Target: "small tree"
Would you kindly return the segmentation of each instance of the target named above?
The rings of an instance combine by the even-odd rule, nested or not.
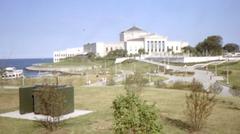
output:
[[[191,91],[192,92],[188,95],[186,95],[186,109],[185,113],[190,125],[191,125],[193,131],[197,131],[201,129],[205,124],[208,117],[210,116],[214,106],[215,106],[216,101],[214,93],[213,95],[208,92],[204,91],[203,88],[202,84],[200,82],[193,80],[190,87]]]
[[[115,134],[157,134],[161,132],[161,128],[162,128],[160,124],[156,109],[154,105],[149,105],[144,101],[141,100],[138,95],[137,96],[134,92],[128,91],[127,90],[127,94],[124,96],[122,95],[118,97],[118,98],[114,100],[113,104],[114,114],[113,112],[114,118],[114,122],[113,126]]]
[[[140,55],[141,58],[141,55],[145,54],[145,50],[142,48],[138,50],[138,54]]]
[[[125,83],[125,89],[129,90],[133,90],[139,92],[141,92],[144,87],[148,82],[148,79],[144,78],[142,74],[143,73],[137,72],[136,71],[133,75],[129,75],[126,79],[124,85]]]
[[[112,76],[111,75],[107,81],[107,85],[109,86],[111,86],[115,85],[115,82]]]
[[[64,113],[64,106],[63,108],[64,102],[64,94],[60,91],[56,91],[58,90],[54,87],[50,86],[45,86],[40,89],[39,88],[39,92],[35,92],[34,96],[36,96],[39,100],[38,99],[39,105],[39,112],[44,114],[46,117],[45,119],[40,121],[40,124],[50,131],[54,131],[55,130],[59,127],[62,122],[62,120],[60,120],[61,115]]]

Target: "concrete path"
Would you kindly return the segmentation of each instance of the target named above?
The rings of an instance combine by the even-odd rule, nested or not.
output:
[[[137,60],[148,63],[156,65],[162,66],[168,69],[172,69],[174,71],[179,71],[186,72],[184,71],[190,72],[194,72],[194,75],[191,77],[179,77],[175,76],[161,75],[170,79],[165,82],[185,81],[189,81],[188,82],[192,81],[193,78],[202,83],[204,87],[204,89],[208,90],[209,86],[213,84],[218,81],[223,80],[224,80],[224,77],[220,76],[215,76],[212,72],[204,70],[199,70],[196,68],[203,67],[204,67],[211,64],[220,64],[226,61],[217,61],[206,63],[200,64],[196,64],[192,66],[179,66],[169,65],[153,61],[141,59],[137,59]],[[229,90],[230,88],[227,86],[221,84],[220,86],[222,86],[223,90],[221,93],[221,95],[225,96],[229,96],[230,95]]]
[[[30,113],[24,114],[20,114],[19,111],[15,111],[11,112],[5,113],[0,114],[0,117],[6,117],[18,119],[34,120],[43,120],[47,118],[45,117],[47,116],[38,114]],[[91,113],[93,111],[83,110],[74,110],[74,112],[72,113],[67,114],[60,117],[60,120],[66,120],[72,118],[73,118],[84,115]]]

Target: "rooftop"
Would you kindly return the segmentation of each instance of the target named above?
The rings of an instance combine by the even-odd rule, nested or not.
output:
[[[144,32],[142,29],[135,26],[134,26],[130,28],[123,32],[129,32],[136,31],[140,31]]]

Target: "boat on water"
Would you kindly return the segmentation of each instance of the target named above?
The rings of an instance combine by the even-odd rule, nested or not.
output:
[[[1,75],[2,79],[13,79],[20,78],[24,77],[23,72],[23,70],[19,69],[14,68],[16,67],[5,67],[7,68],[3,69],[3,73]]]

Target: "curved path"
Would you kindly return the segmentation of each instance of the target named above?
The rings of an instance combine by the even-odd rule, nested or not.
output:
[[[162,66],[168,69],[171,69],[175,71],[190,72],[194,72],[194,75],[190,77],[184,77],[174,76],[162,74],[160,73],[159,75],[169,78],[166,82],[185,81],[190,82],[194,79],[202,83],[205,89],[208,90],[209,86],[213,84],[218,81],[223,80],[224,80],[224,77],[220,76],[215,76],[212,72],[204,70],[199,70],[196,68],[203,67],[204,67],[211,64],[220,64],[226,61],[217,61],[201,64],[196,64],[192,66],[179,66],[169,65],[153,61],[141,59],[136,59],[136,60],[152,64]],[[223,90],[221,93],[221,95],[228,96],[232,95],[229,92],[229,87],[228,87],[224,85],[220,84],[221,87],[222,85]]]

